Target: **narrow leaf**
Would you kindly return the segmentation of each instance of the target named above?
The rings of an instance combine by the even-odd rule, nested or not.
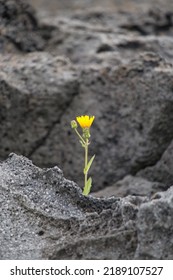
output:
[[[92,178],[90,177],[87,181],[87,183],[85,187],[84,188],[83,193],[84,195],[88,195],[90,192],[92,184]]]
[[[95,157],[95,154],[90,160],[87,165],[85,169],[85,171],[87,174],[92,164]]]

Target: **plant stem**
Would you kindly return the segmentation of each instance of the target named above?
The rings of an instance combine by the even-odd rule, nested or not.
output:
[[[86,169],[88,162],[88,142],[89,144],[88,139],[86,139],[85,150],[85,169]],[[87,185],[87,178],[88,172],[85,172],[84,177],[85,177],[84,182],[84,192],[85,194],[85,190]]]
[[[78,136],[81,140],[84,145],[86,144],[84,140],[76,128],[75,131],[76,132]]]

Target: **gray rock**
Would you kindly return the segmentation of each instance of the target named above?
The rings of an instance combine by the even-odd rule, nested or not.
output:
[[[0,221],[1,225],[0,240],[1,245],[0,254],[0,259],[102,259],[133,258],[137,244],[135,222],[138,206],[146,199],[129,197],[123,200],[116,198],[104,200],[82,196],[80,188],[74,183],[65,179],[61,170],[57,167],[50,169],[41,169],[33,165],[31,161],[24,157],[11,154],[9,158],[0,165],[0,194],[1,212]]]
[[[11,152],[16,152],[27,156],[40,166],[49,167],[58,164],[64,171],[65,176],[76,181],[81,187],[83,183],[83,156],[81,148],[70,127],[70,121],[80,114],[91,114],[96,116],[95,122],[92,128],[92,142],[90,146],[90,154],[96,154],[96,159],[91,171],[94,179],[93,190],[95,191],[111,185],[128,174],[134,175],[141,170],[157,163],[173,139],[172,116],[173,103],[172,94],[172,65],[162,58],[164,57],[172,59],[172,40],[169,35],[173,27],[169,25],[162,35],[154,33],[154,26],[160,23],[155,14],[160,15],[160,10],[156,10],[155,13],[144,12],[151,20],[151,29],[148,36],[144,37],[136,31],[125,28],[125,24],[132,24],[128,13],[127,20],[119,13],[110,13],[102,10],[98,11],[90,9],[86,11],[76,11],[67,15],[45,19],[44,24],[49,30],[53,30],[48,41],[44,47],[50,54],[43,52],[22,56],[16,55],[4,55],[0,57],[0,82],[1,86],[0,99],[1,103],[0,120],[0,126],[1,140],[0,155],[3,160]],[[18,22],[22,13],[28,15],[32,14],[28,5],[24,5],[22,1],[0,1],[7,13],[3,14],[1,9],[2,24],[7,20],[7,27],[11,28],[15,25],[20,34],[21,28],[11,20]],[[134,20],[141,22],[145,21],[145,17],[135,16]],[[167,20],[166,12],[162,12],[161,23]],[[40,24],[32,26],[31,30],[38,30]],[[73,66],[69,61],[69,57],[77,65]],[[10,12],[11,18],[8,22],[6,16]],[[168,184],[173,184],[171,176]],[[154,181],[161,180],[155,176]],[[61,57],[57,58],[58,53]]]
[[[126,12],[125,17],[127,14],[127,12],[135,12],[144,11],[150,8],[151,6],[156,9],[158,7],[169,9],[170,9],[170,11],[173,6],[172,0],[165,0],[164,2],[161,0],[148,0],[144,1],[134,0],[121,0],[106,0],[108,1],[100,0],[70,0],[72,1],[64,0],[65,1],[57,0],[49,0],[49,2],[46,1],[48,0],[30,0],[33,6],[40,12],[40,10],[44,12],[44,13],[48,13],[54,15],[58,13],[68,13],[72,11],[74,12],[77,10],[84,10],[93,9],[100,7],[105,11],[106,10],[117,12],[117,11],[122,12],[120,13]]]
[[[127,23],[122,26],[124,28],[128,30],[133,31],[145,36],[153,34],[160,35],[166,34],[171,36],[171,35],[173,31],[173,14],[167,7],[164,9],[159,9],[159,7],[153,7],[153,9],[151,4],[151,8],[146,12],[139,12],[133,16],[127,17]]]
[[[173,159],[172,161],[173,155],[173,142],[172,140],[170,144],[161,157],[153,166],[149,166],[141,170],[137,173],[139,175],[137,176],[142,176],[143,178],[147,178],[154,182],[156,180],[159,182],[166,184],[169,186],[172,185],[173,179]]]
[[[118,12],[104,10],[102,8],[74,11],[66,15],[60,16],[59,14],[53,17],[45,16],[41,19],[41,22],[50,29],[54,29],[51,34],[51,37],[45,46],[45,50],[55,55],[64,55],[70,58],[73,63],[84,65],[85,64],[100,64],[102,63],[110,65],[116,64],[122,61],[131,59],[142,52],[153,52],[158,53],[166,59],[173,61],[172,48],[172,35],[173,29],[171,12],[167,9],[157,9],[154,7],[140,13],[134,12],[126,12],[125,15]]]
[[[92,196],[97,197],[109,197],[113,196],[120,197],[124,197],[128,195],[141,196],[145,196],[149,197],[153,196],[156,192],[163,191],[167,190],[168,187],[167,187],[162,183],[155,182],[151,182],[141,177],[134,176],[130,175],[127,175],[127,176],[113,185],[105,188],[92,194]]]
[[[79,187],[74,183],[64,178],[61,170],[57,167],[45,169],[41,169],[33,165],[31,161],[24,157],[11,154],[8,159],[0,164],[0,200],[1,210],[0,221],[1,225],[0,238],[1,247],[0,252],[0,259],[93,259],[172,259],[173,233],[172,227],[173,215],[173,187],[166,192],[158,193],[152,198],[136,196],[128,196],[124,198],[113,198],[101,199],[83,196]]]
[[[62,117],[60,121],[51,132],[50,136],[35,152],[31,158],[40,165],[43,161],[46,166],[50,163],[50,157],[54,166],[56,164],[63,168],[66,176],[75,181],[82,187],[83,181],[82,169],[83,161],[83,152],[76,137],[70,127],[63,130],[76,115],[89,114],[96,116],[91,132],[90,155],[96,154],[96,158],[92,168],[94,182],[93,187],[94,191],[114,183],[128,174],[135,174],[140,170],[148,166],[155,164],[169,145],[172,140],[173,135],[172,116],[173,104],[172,87],[173,67],[157,55],[145,53],[136,59],[132,60],[128,63],[123,63],[117,67],[89,66],[82,68],[79,72],[79,91]]]
[[[158,193],[152,201],[142,204],[139,209],[138,216],[137,228],[138,234],[138,244],[135,256],[136,259],[168,259],[173,260],[173,186],[166,192]]]
[[[96,120],[92,130],[92,138],[91,153],[96,153],[96,163],[94,167],[95,173],[96,189],[113,183],[127,174],[136,172],[144,167],[156,163],[172,139],[172,122],[170,113],[172,109],[172,98],[170,87],[172,76],[172,68],[157,56],[149,55],[144,55],[135,60],[116,68],[106,69],[102,67],[88,68],[81,70],[73,67],[63,58],[54,58],[45,53],[35,53],[24,57],[14,56],[4,56],[0,58],[1,70],[0,76],[1,82],[1,121],[0,128],[2,143],[0,148],[1,158],[5,158],[9,152],[14,151],[31,157],[35,162],[41,166],[60,165],[64,170],[66,175],[82,185],[83,179],[80,167],[83,161],[82,150],[70,127],[70,120],[75,118],[75,115],[89,112],[96,115]],[[128,87],[128,93],[125,92]]]
[[[0,49],[0,53],[17,52],[15,53],[26,52],[32,52],[38,50],[43,50],[46,44],[46,41],[49,37],[49,33],[42,29],[38,22],[34,9],[29,5],[29,1],[21,0],[0,0],[0,26],[1,32]]]
[[[172,40],[173,26],[172,1],[150,0],[140,3],[136,0],[108,1],[101,0],[87,1],[34,0],[34,5],[42,7],[38,20],[34,10],[23,0],[0,0],[0,28],[1,32],[0,49],[0,135],[1,139],[0,156],[3,160],[11,151],[27,156],[40,166],[49,168],[43,169],[37,167],[25,157],[11,154],[7,160],[0,163],[0,201],[1,209],[0,222],[1,226],[0,237],[0,259],[173,259],[173,238],[172,234],[173,214],[173,187],[168,188],[173,182],[172,150],[173,140],[173,101],[172,90],[173,68]],[[93,191],[112,185],[110,188],[92,195],[99,196],[115,196],[107,198],[84,197],[80,191],[83,184],[83,152],[70,127],[70,121],[78,115],[89,114],[96,116],[91,132],[90,155],[97,154],[91,172],[93,179]],[[64,178],[62,171],[58,167],[50,168],[55,165],[63,168],[65,176],[77,182],[80,188],[75,183]],[[44,10],[47,4],[51,7],[50,14]]]
[[[52,57],[51,55],[41,52],[43,53],[33,53],[25,56],[9,55],[0,56],[0,86],[1,84],[0,98],[1,107],[0,114],[0,139],[1,137],[0,153],[1,159],[5,158],[9,152],[15,152],[29,156],[33,154],[37,146],[41,145],[49,135],[55,124],[59,122],[66,109],[70,104],[73,98],[78,92],[78,79],[77,74],[67,60],[62,57]]]

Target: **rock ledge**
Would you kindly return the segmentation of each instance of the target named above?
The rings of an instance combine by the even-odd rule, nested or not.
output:
[[[31,161],[24,157],[14,154],[10,154],[6,161],[0,163],[0,192],[1,214],[0,220],[1,226],[0,240],[1,244],[0,259],[146,259],[150,258],[169,259],[173,257],[172,249],[173,243],[173,186],[168,191],[156,194],[152,200],[144,196],[128,196],[124,198],[119,198],[113,197],[105,199],[95,198],[91,196],[86,197],[82,195],[81,189],[73,182],[64,178],[61,170],[57,167],[46,169],[41,169],[33,165]]]

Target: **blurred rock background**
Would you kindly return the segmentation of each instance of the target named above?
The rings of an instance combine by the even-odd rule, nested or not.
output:
[[[173,131],[172,123],[173,119],[173,70],[172,66],[173,56],[172,46],[173,22],[173,1],[147,1],[89,0],[81,1],[77,0],[65,1],[52,0],[48,1],[42,0],[28,2],[23,0],[0,0],[0,84],[1,88],[0,95],[1,108],[0,113],[0,156],[3,161],[11,151],[28,157],[37,165],[41,167],[49,167],[57,165],[63,170],[66,177],[75,181],[82,187],[83,183],[82,167],[83,163],[83,152],[75,136],[70,127],[70,122],[76,115],[89,114],[97,116],[91,129],[92,135],[90,150],[90,154],[96,154],[96,158],[91,171],[93,178],[93,192],[116,184],[120,180],[128,176],[138,177],[158,185],[170,186],[173,181],[172,147]]]
[[[173,259],[173,187],[169,187],[173,184],[173,55],[173,1],[93,0],[37,0],[28,1],[22,0],[0,0],[0,160],[0,202],[1,208],[0,259]],[[91,172],[93,179],[93,191],[90,196],[83,196],[81,190],[83,186],[83,152],[77,138],[70,126],[70,121],[80,114],[90,114],[96,116],[91,132],[90,155],[97,154]]]

